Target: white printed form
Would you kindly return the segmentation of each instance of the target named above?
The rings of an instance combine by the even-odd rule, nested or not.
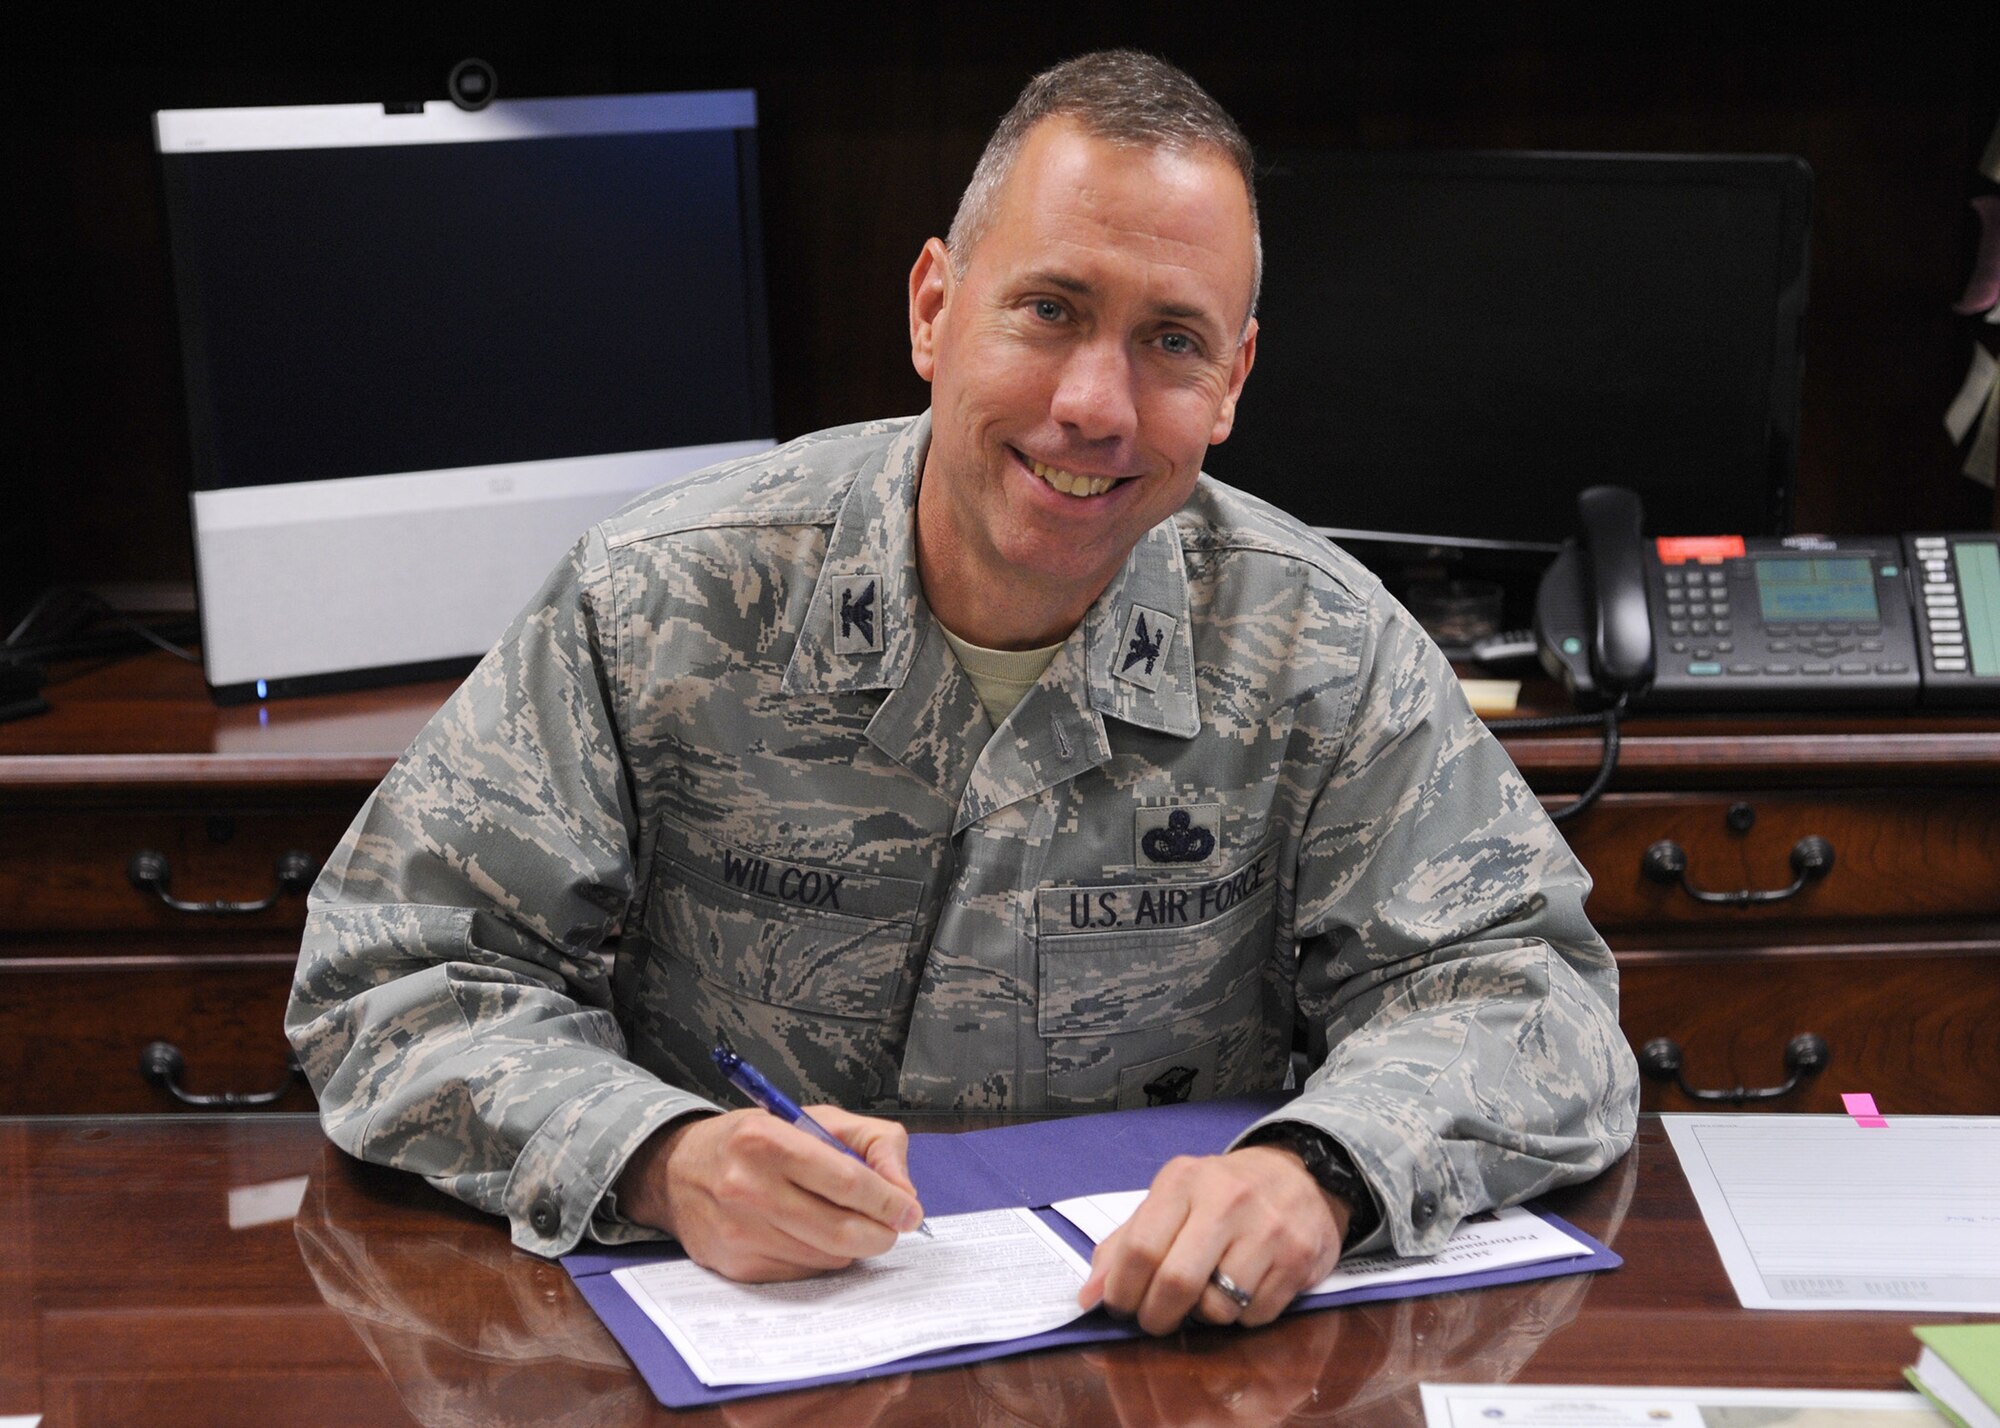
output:
[[[1458,1384],[1420,1384],[1426,1428],[1785,1428],[1947,1428],[1920,1395],[1907,1392],[1725,1389],[1721,1388]]]
[[[1384,1284],[1411,1283],[1587,1255],[1592,1251],[1561,1229],[1529,1211],[1513,1208],[1466,1218],[1435,1257],[1407,1259],[1383,1252],[1344,1260],[1329,1276],[1302,1292],[1310,1296]],[[1087,1196],[1056,1202],[1053,1207],[1099,1244],[1135,1213],[1146,1191],[1130,1191]]]
[[[1737,1295],[1745,1308],[1808,1310],[1843,1309],[2000,1313],[2000,1118],[1889,1116],[1881,1127],[1863,1127],[1846,1115],[1687,1115],[1661,1117]]]
[[[1010,1209],[927,1219],[934,1237],[905,1233],[889,1252],[833,1274],[781,1284],[739,1284],[684,1260],[617,1269],[612,1275],[662,1332],[698,1378],[709,1386],[783,1382],[854,1371],[944,1347],[1018,1339],[1057,1328],[1083,1315],[1075,1299],[1089,1270],[1086,1262],[1028,1209]]]

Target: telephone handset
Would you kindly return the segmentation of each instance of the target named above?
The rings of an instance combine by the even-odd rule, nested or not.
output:
[[[1536,630],[1543,666],[1564,682],[1580,705],[1699,709],[2000,705],[2000,533],[1914,534],[1902,537],[1745,539],[1739,537],[1644,540],[1639,499],[1620,487],[1593,487],[1578,497],[1582,541],[1567,544],[1543,578],[1536,605]]]
[[[1642,509],[1636,494],[1622,487],[1599,486],[1586,489],[1577,498],[1582,541],[1567,543],[1543,578],[1537,597],[1535,626],[1544,666],[1564,681],[1579,704],[1612,704],[1621,696],[1642,695],[1653,682],[1655,659],[1645,574]]]
[[[1623,488],[1600,486],[1581,492],[1578,502],[1587,583],[1597,614],[1591,660],[1600,685],[1614,692],[1649,686],[1654,672],[1654,652],[1643,568],[1643,514],[1637,495]]]

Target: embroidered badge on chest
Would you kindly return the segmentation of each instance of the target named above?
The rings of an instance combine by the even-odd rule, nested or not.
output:
[[[1221,809],[1219,804],[1202,804],[1167,808],[1142,808],[1135,812],[1135,865],[1196,865],[1208,863],[1217,852]]]
[[[1184,1104],[1189,1100],[1199,1077],[1198,1068],[1177,1064],[1141,1087],[1149,1105],[1156,1106],[1161,1105]]]
[[[835,614],[837,625],[834,641],[834,652],[844,654],[881,653],[883,646],[883,617],[880,594],[880,580],[875,573],[861,573],[837,578],[834,585],[836,597]]]
[[[1150,691],[1156,690],[1164,674],[1172,639],[1178,622],[1163,613],[1135,604],[1129,608],[1121,643],[1113,662],[1114,676]]]
[[[1136,1065],[1121,1067],[1118,1076],[1116,1105],[1121,1109],[1152,1105],[1178,1104],[1219,1094],[1220,1045],[1216,1039],[1171,1055]]]

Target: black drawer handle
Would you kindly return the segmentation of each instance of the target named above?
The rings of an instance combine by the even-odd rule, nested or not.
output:
[[[1683,1051],[1677,1042],[1663,1037],[1649,1040],[1639,1052],[1638,1063],[1643,1073],[1654,1079],[1673,1083],[1690,1099],[1700,1102],[1724,1102],[1735,1105],[1774,1099],[1794,1090],[1802,1081],[1823,1071],[1830,1062],[1830,1051],[1825,1040],[1814,1033],[1803,1033],[1793,1038],[1784,1049],[1784,1065],[1790,1076],[1780,1085],[1761,1088],[1736,1087],[1728,1090],[1702,1090],[1691,1087],[1683,1077]]]
[[[310,854],[294,849],[281,854],[276,863],[277,889],[271,895],[256,901],[219,900],[200,902],[177,899],[168,892],[171,874],[169,861],[163,853],[148,849],[133,854],[127,865],[128,878],[140,891],[150,891],[169,907],[182,912],[212,915],[250,914],[266,910],[276,905],[285,894],[306,891],[317,875],[318,864]]]
[[[150,1086],[167,1091],[178,1100],[192,1106],[227,1109],[241,1109],[271,1104],[282,1098],[303,1075],[295,1054],[288,1051],[286,1080],[274,1090],[254,1093],[231,1092],[199,1095],[188,1093],[178,1084],[186,1069],[185,1058],[174,1044],[156,1040],[142,1050],[139,1066],[140,1074]]]
[[[1787,888],[1758,890],[1747,889],[1730,892],[1703,891],[1687,881],[1688,857],[1683,846],[1666,838],[1651,844],[1642,857],[1642,873],[1650,880],[1669,886],[1679,886],[1688,896],[1702,903],[1740,907],[1784,901],[1800,893],[1808,884],[1825,878],[1835,864],[1835,851],[1829,840],[1817,835],[1807,835],[1794,844],[1789,857],[1795,880]]]

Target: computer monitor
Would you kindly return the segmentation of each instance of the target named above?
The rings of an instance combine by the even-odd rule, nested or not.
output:
[[[205,676],[223,701],[463,671],[488,648],[583,529],[658,483],[717,461],[770,448],[774,438],[757,188],[754,94],[733,91],[499,101],[472,113],[445,102],[162,111],[155,116],[183,350],[193,461],[192,509]]]
[[[1806,301],[1811,173],[1796,157],[1477,153],[1354,153],[1283,151],[1264,154],[1259,193],[1267,266],[1257,362],[1230,439],[1210,452],[1207,468],[1341,538],[1518,551],[1552,550],[1576,529],[1575,493],[1611,482],[1640,493],[1650,534],[1786,533],[1796,460],[1801,325]]]

